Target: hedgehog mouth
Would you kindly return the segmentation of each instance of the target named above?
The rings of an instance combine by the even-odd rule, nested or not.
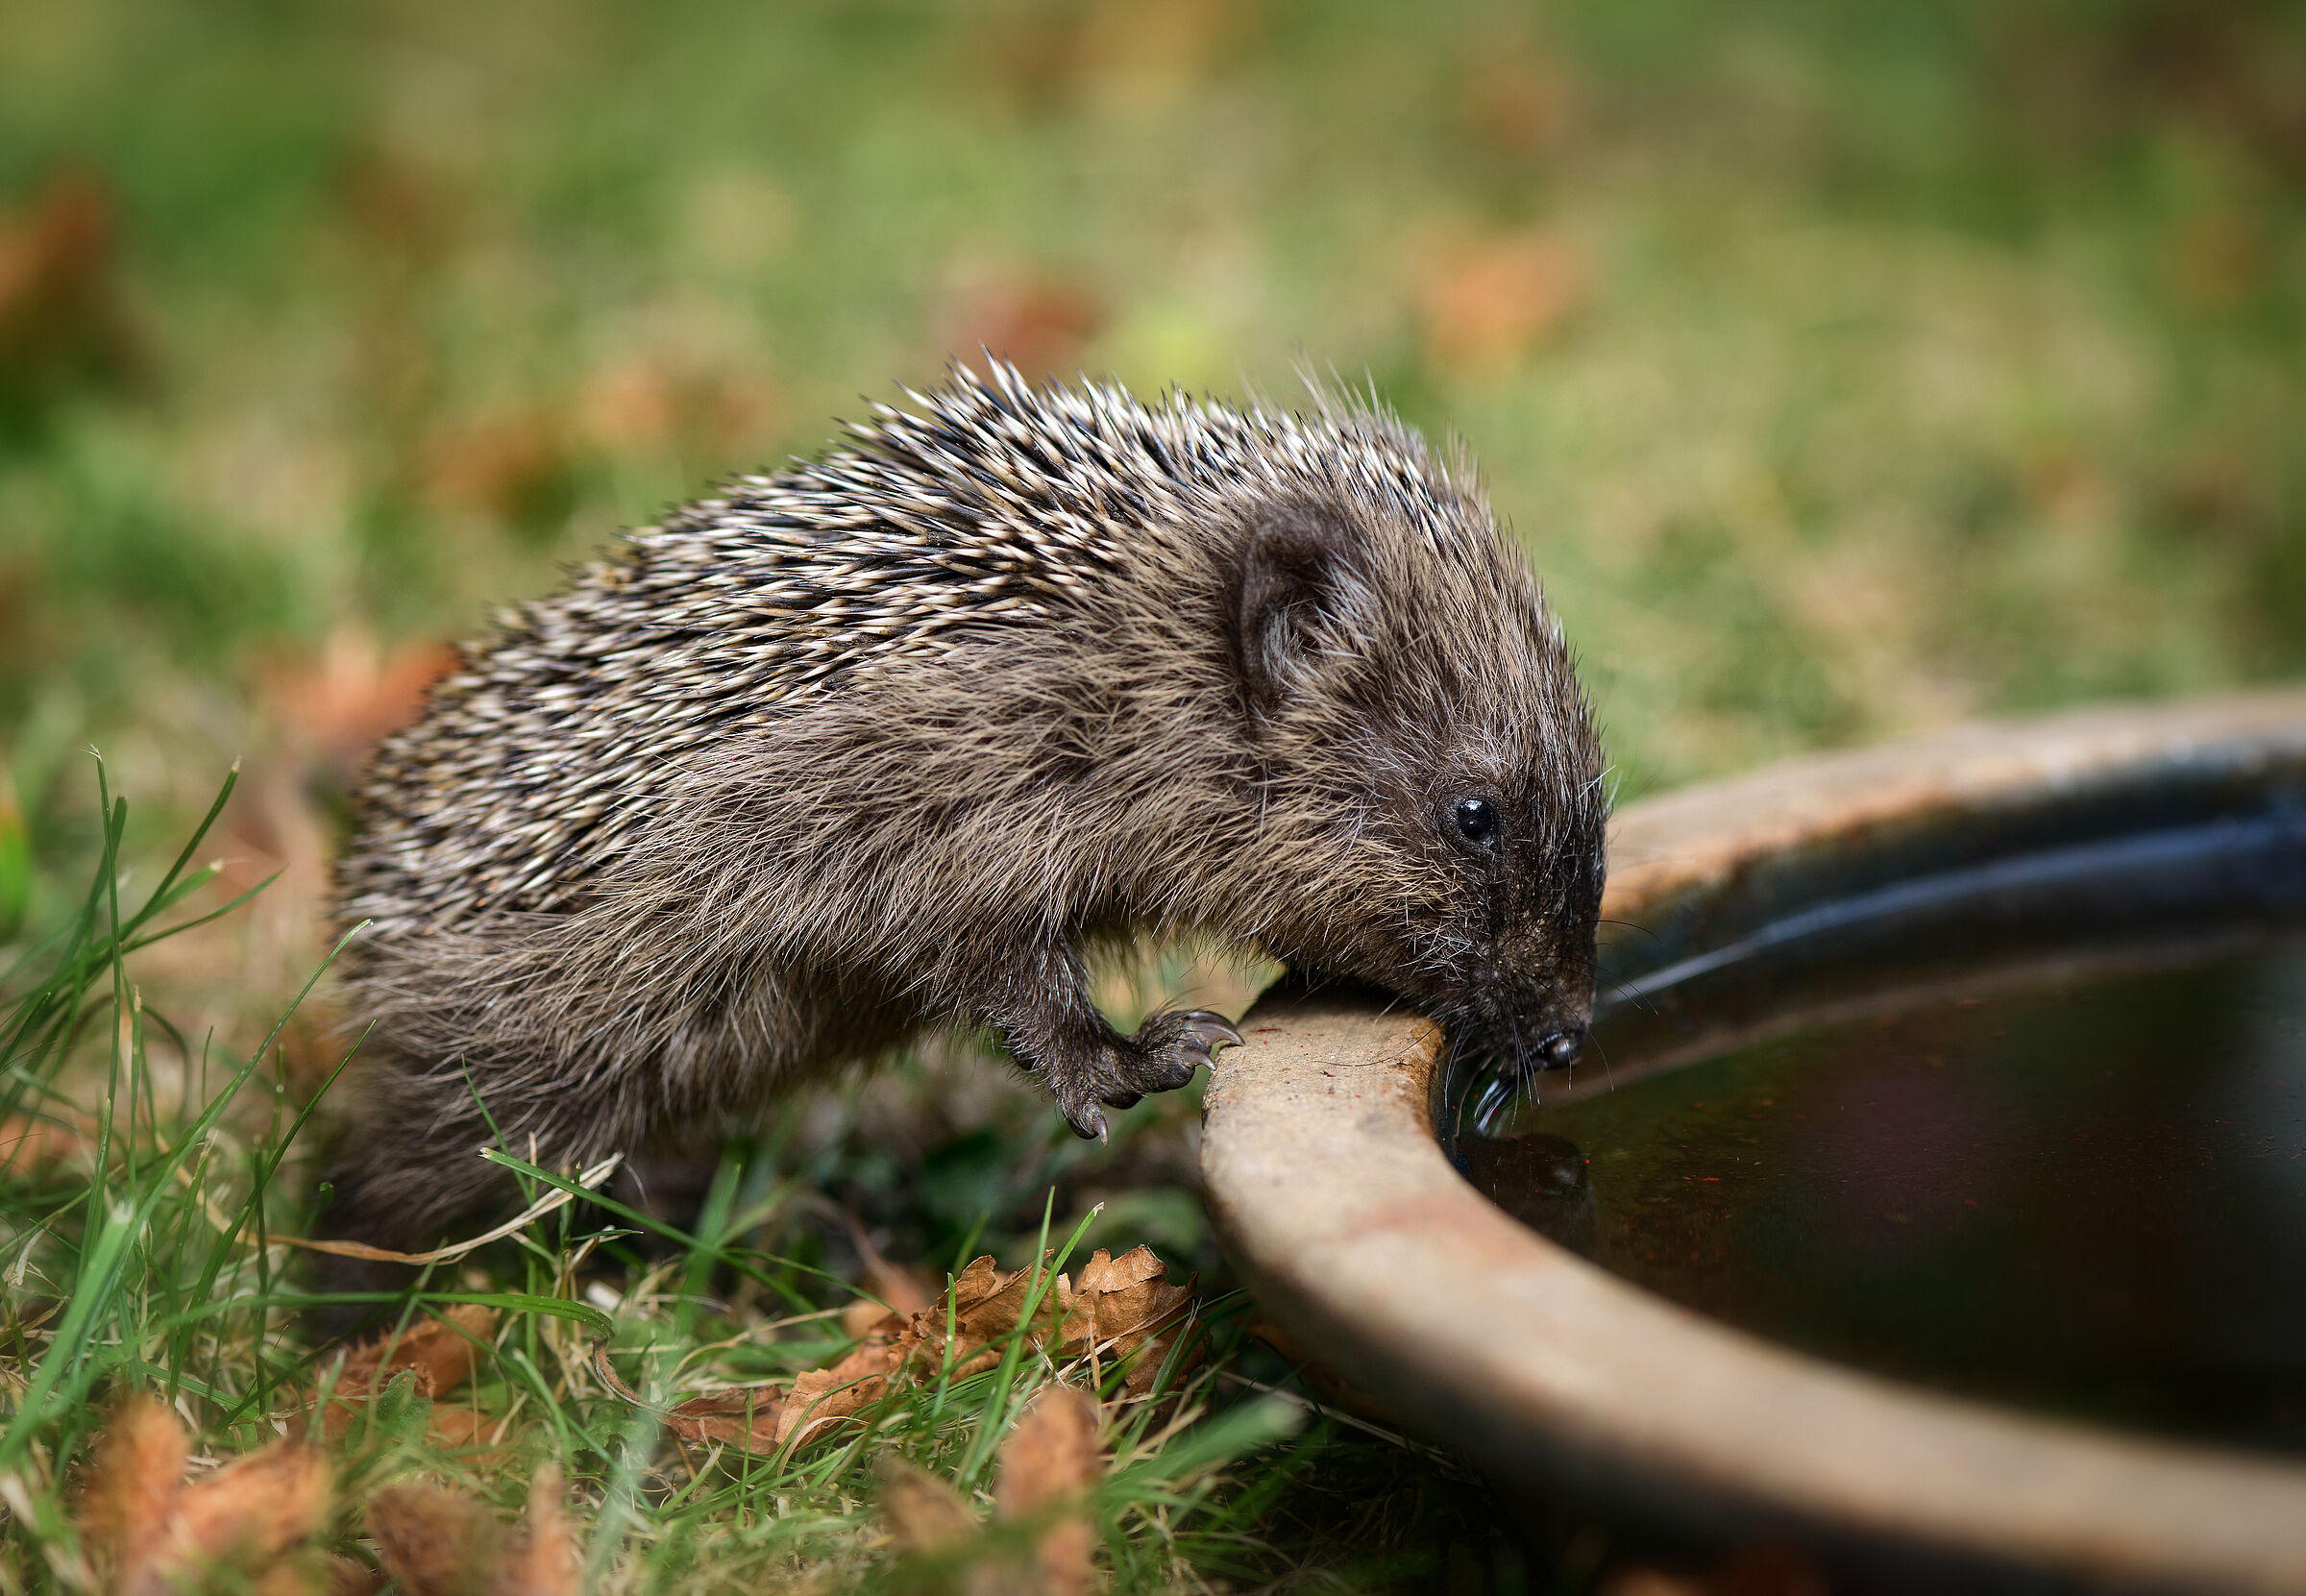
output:
[[[1475,1001],[1436,1015],[1448,1036],[1454,1058],[1524,1080],[1541,1073],[1573,1068],[1582,1055],[1589,1028],[1582,1019],[1547,1015],[1542,1007],[1534,1014]]]
[[[1570,1010],[1558,993],[1547,990],[1521,1006],[1501,998],[1494,987],[1477,983],[1469,993],[1458,985],[1421,992],[1409,984],[1372,981],[1366,977],[1309,968],[1294,979],[1307,987],[1327,990],[1360,989],[1388,1004],[1403,1003],[1421,1010],[1443,1029],[1451,1058],[1524,1080],[1544,1072],[1573,1068],[1582,1057],[1589,1027],[1583,1016]]]

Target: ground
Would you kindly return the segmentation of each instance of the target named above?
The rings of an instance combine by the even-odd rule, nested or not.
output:
[[[15,1131],[48,1124],[0,1178],[8,1300],[2,1581],[75,1580],[70,1491],[115,1391],[137,1385],[174,1399],[203,1459],[246,1451],[308,1406],[319,1363],[285,1304],[311,1176],[290,1126],[334,1068],[326,982],[272,1045],[264,1037],[326,955],[325,869],[363,748],[408,712],[449,641],[601,541],[728,472],[774,462],[983,344],[1027,367],[1293,402],[1310,368],[1464,443],[1546,577],[1600,703],[1621,798],[1781,753],[1990,714],[2306,675],[2306,17],[2271,1],[1861,5],[1062,4],[797,6],[130,4],[8,5],[0,64],[0,948],[16,1000],[76,956],[87,997],[72,1047],[9,1054]],[[510,1511],[541,1456],[559,1460],[603,1579],[637,1588],[882,1580],[890,1565],[871,1454],[889,1449],[985,1491],[1017,1383],[894,1406],[871,1444],[742,1465],[652,1450],[584,1359],[599,1325],[536,1308],[556,1292],[588,1307],[662,1390],[804,1370],[838,1345],[791,1314],[846,1303],[863,1236],[933,1275],[987,1251],[1017,1266],[1104,1202],[1080,1250],[1148,1243],[1200,1287],[1214,1335],[1166,1476],[1151,1465],[1098,1498],[1103,1554],[1120,1588],[1285,1582],[1584,1589],[1616,1554],[1570,1512],[1516,1544],[1479,1486],[1424,1453],[1337,1424],[1297,1429],[1243,1381],[1304,1390],[1247,1328],[1192,1199],[1190,1095],[1120,1115],[1111,1149],[1080,1146],[1000,1064],[952,1048],[826,1093],[724,1166],[717,1242],[627,1237],[565,1266],[603,1210],[565,1209],[530,1245],[460,1262],[439,1289],[504,1298],[496,1347],[458,1399],[510,1427],[476,1450],[405,1435],[343,1477],[329,1535],[358,1541],[361,1505],[394,1469],[454,1479]],[[200,851],[224,867],[173,913],[200,914],[270,878],[255,901],[112,969],[94,747],[123,795],[121,917],[131,920],[237,757],[240,782]],[[1224,1006],[1241,981],[1173,958],[1114,978],[1116,1012],[1186,984]],[[251,1057],[259,1063],[196,1156],[180,1135]]]

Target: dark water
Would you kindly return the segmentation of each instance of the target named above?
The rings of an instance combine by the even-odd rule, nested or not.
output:
[[[1660,1294],[1776,1340],[1928,1386],[2116,1424],[2295,1451],[2306,1450],[2306,939],[2289,917],[2207,944],[2091,947],[2062,962],[2045,957],[2040,940],[1892,992],[1869,964],[1866,994],[1813,982],[1705,1025],[1630,1005],[1597,1038],[1631,1079],[1605,1091],[1595,1049],[1570,1082],[1467,1080],[1454,1152],[1468,1177],[1524,1220]]]

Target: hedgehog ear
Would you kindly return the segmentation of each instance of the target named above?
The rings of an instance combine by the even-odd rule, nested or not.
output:
[[[1323,633],[1357,611],[1365,584],[1362,570],[1363,552],[1346,521],[1332,510],[1312,505],[1287,505],[1270,511],[1249,533],[1235,589],[1232,620],[1234,659],[1252,713],[1271,712],[1306,680],[1322,650]]]

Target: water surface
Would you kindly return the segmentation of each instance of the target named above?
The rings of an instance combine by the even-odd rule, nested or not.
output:
[[[1620,1004],[1571,1080],[1472,1077],[1451,1091],[1462,1121],[1452,1151],[1470,1178],[1510,1212],[1621,1275],[1727,1322],[1814,1353],[1938,1387],[2104,1422],[2306,1452],[2306,936],[2261,914],[2217,937],[2197,919],[2192,941],[2093,940],[2069,950],[2004,912],[1999,941],[1940,904],[1938,931],[1901,961],[1841,959],[1884,944],[1829,927],[1828,954],[1810,948],[1801,980],[1765,959],[1703,967],[1710,997]],[[1607,1090],[1599,1053],[1628,1077]]]

